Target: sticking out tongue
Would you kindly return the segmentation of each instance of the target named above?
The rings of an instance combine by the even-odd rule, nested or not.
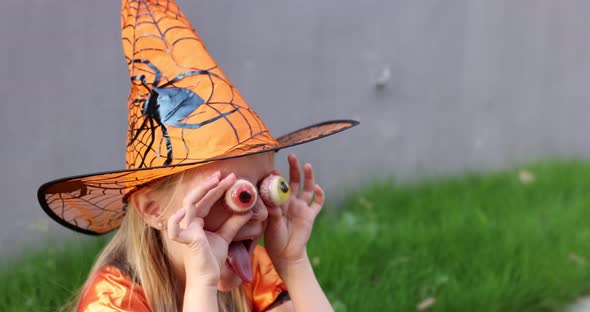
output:
[[[243,242],[233,242],[229,244],[228,256],[227,261],[233,270],[244,282],[251,283],[253,279],[252,274],[251,263],[251,259],[247,249]]]

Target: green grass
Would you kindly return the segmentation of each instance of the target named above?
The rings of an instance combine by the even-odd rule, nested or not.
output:
[[[473,174],[454,178],[438,179],[407,185],[385,182],[375,184],[348,196],[340,209],[326,210],[317,221],[309,248],[320,282],[338,311],[416,311],[417,304],[429,298],[436,299],[429,311],[556,311],[583,295],[590,293],[590,164],[581,162],[554,162],[531,165],[526,168],[534,177],[534,181],[524,184],[515,170],[483,175]],[[105,240],[98,240],[94,245],[77,248],[68,248],[61,252],[50,249],[34,253],[5,265],[0,277],[0,311],[27,311],[32,306],[37,311],[54,309],[82,282],[94,256]]]
[[[48,243],[46,247],[39,250],[26,250],[23,255],[16,259],[3,259],[0,271],[0,311],[6,312],[11,311],[55,311],[64,304],[85,280],[95,257],[108,240],[102,237],[90,240],[83,245],[79,244],[68,244],[58,249],[56,243]]]

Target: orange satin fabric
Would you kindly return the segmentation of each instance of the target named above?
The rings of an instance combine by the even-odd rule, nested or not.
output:
[[[142,288],[136,284],[134,285],[129,277],[125,275],[118,269],[112,266],[107,266],[101,270],[94,276],[94,280],[85,292],[78,308],[78,312],[119,311],[148,312],[150,309]]]
[[[116,268],[112,266],[108,266],[96,273],[93,281],[83,295],[77,311],[82,312],[114,311],[131,312],[151,312],[150,308],[141,286],[137,284],[133,285],[131,279]],[[263,247],[257,246],[253,255],[252,263],[254,278],[253,283],[244,283],[242,286],[251,304],[253,312],[263,311],[267,308],[274,302],[281,292],[286,290],[286,288],[272,264],[268,255]]]
[[[252,261],[253,283],[244,283],[243,285],[246,295],[252,303],[252,309],[256,312],[263,311],[274,302],[281,292],[285,291],[286,287],[276,271],[265,249],[261,246],[256,246]]]

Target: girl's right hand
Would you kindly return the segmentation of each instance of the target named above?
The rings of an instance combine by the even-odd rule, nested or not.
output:
[[[220,181],[220,172],[216,171],[205,183],[198,185],[192,190],[188,192],[184,198],[180,209],[168,219],[167,226],[168,237],[172,240],[185,245],[184,260],[185,269],[187,276],[187,283],[196,282],[205,287],[217,287],[220,277],[221,268],[225,265],[229,245],[240,228],[250,220],[252,212],[240,215],[234,214],[222,224],[218,230],[214,232],[204,230],[204,219],[208,214],[211,208],[235,182],[236,178],[233,172]]]

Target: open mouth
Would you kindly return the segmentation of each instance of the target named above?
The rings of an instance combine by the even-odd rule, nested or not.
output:
[[[231,242],[229,246],[228,252],[228,256],[226,261],[231,270],[239,276],[244,282],[251,283],[253,279],[252,268],[252,264],[251,257],[257,241],[254,239],[244,239],[242,240],[236,240]]]

